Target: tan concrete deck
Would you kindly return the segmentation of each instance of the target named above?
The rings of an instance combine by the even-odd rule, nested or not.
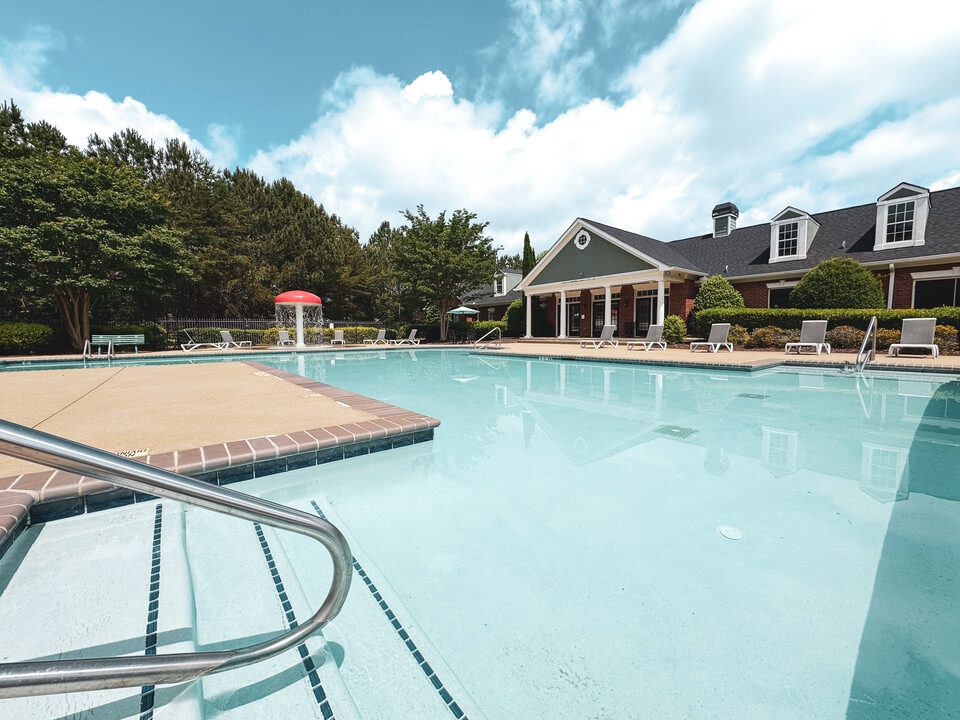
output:
[[[72,370],[36,370],[0,373],[0,418],[84,443],[184,474],[197,475],[349,445],[373,442],[432,430],[439,421],[258,364],[257,354],[279,352],[272,347],[245,351],[208,352],[204,355],[242,356],[246,362],[132,367],[106,366]],[[786,355],[781,351],[692,352],[685,347],[646,351],[626,349],[626,340],[617,347],[581,348],[579,341],[509,341],[489,353],[688,365],[735,366],[750,370],[784,364],[839,366],[855,361],[855,353]],[[0,551],[35,504],[78,499],[113,489],[108,483],[52,471],[0,454]],[[960,356],[906,356],[892,359],[883,354],[869,366],[960,373]],[[370,345],[337,348],[336,352],[370,349]],[[183,356],[183,352],[151,353],[150,357]],[[468,351],[471,346],[441,346]],[[331,352],[330,347],[308,351]],[[390,353],[400,349],[377,347]]]
[[[326,462],[332,452],[350,445],[353,451],[416,442],[439,424],[437,420],[256,363],[254,354],[245,362],[17,371],[0,373],[0,418],[187,475],[209,475],[233,468],[256,468],[257,463],[270,463],[270,472],[287,469],[276,465],[285,458],[295,458],[298,465]],[[80,499],[76,512],[83,512],[85,497],[115,489],[107,483],[47,468],[0,454],[0,550],[35,505]],[[243,470],[252,477],[256,470]]]

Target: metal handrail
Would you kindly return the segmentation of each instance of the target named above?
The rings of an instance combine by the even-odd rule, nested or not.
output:
[[[496,326],[474,342],[475,349],[481,349],[495,343],[499,346],[502,340],[502,329],[498,326]],[[497,338],[481,345],[482,342],[494,333],[497,333]]]
[[[855,364],[855,368],[858,372],[863,370],[867,362],[876,356],[876,332],[877,316],[873,315],[870,319],[863,341],[859,350]],[[873,341],[870,349],[866,348],[867,344],[872,336]]]
[[[215,486],[4,420],[0,420],[0,453],[140,491],[309,536],[323,544],[333,560],[333,577],[330,589],[320,608],[308,621],[270,640],[243,648],[225,651],[0,664],[0,699],[25,696],[182,682],[267,659],[296,646],[334,618],[343,606],[349,590],[352,568],[350,547],[338,529],[327,521],[294,509],[233,490]]]

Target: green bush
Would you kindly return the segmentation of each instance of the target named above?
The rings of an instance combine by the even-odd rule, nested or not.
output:
[[[865,331],[848,325],[841,325],[827,331],[825,339],[831,346],[831,350],[858,350],[862,343]]]
[[[843,308],[883,308],[885,304],[881,283],[870,271],[851,258],[834,258],[820,263],[802,277],[790,294],[790,304],[796,308],[812,309]]]
[[[957,354],[960,349],[958,346],[958,330],[953,326],[937,324],[935,331],[935,343],[939,346],[941,354]]]
[[[525,313],[522,298],[518,298],[510,304],[505,313],[503,321],[505,323],[504,334],[510,337],[519,337],[523,335],[525,330]]]
[[[53,336],[53,330],[49,326],[37,323],[11,322],[0,322],[0,355],[15,355],[39,353],[47,350]]]
[[[720,275],[712,275],[702,283],[695,298],[692,311],[696,314],[706,310],[717,308],[744,308],[743,298],[740,294],[727,279]]]
[[[98,326],[91,330],[91,334],[125,335],[144,334],[144,343],[140,349],[155,350],[166,350],[168,346],[168,338],[166,330],[161,326],[152,323],[145,325],[133,325],[119,324]]]
[[[768,326],[757,328],[750,332],[749,337],[745,345],[748,348],[764,349],[769,348],[782,348],[789,342],[794,342],[799,340],[799,332],[793,330],[789,330],[774,326]]]
[[[675,315],[670,315],[664,318],[663,339],[669,343],[680,343],[686,338],[687,332],[686,324],[682,317]]]
[[[749,331],[741,325],[733,324],[731,327],[728,334],[728,342],[732,343],[736,348],[738,346],[743,347],[748,343],[750,336]]]
[[[939,324],[960,328],[960,307],[947,306],[930,309],[898,309],[894,310],[852,309],[742,308],[720,308],[704,311],[688,319],[689,333],[704,337],[709,331],[710,324],[720,322],[742,325],[749,329],[772,326],[788,329],[800,329],[803,320],[828,320],[828,330],[845,324],[865,331],[872,315],[877,315],[878,327],[893,329],[899,332],[904,318],[923,317],[937,317]]]

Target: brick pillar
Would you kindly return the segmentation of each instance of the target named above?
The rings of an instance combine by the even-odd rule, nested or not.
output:
[[[635,289],[631,286],[621,286],[620,291],[619,324],[620,326],[618,329],[620,337],[633,337],[635,325]]]

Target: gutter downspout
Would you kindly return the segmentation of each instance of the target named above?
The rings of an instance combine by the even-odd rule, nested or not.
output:
[[[891,262],[889,265],[889,282],[888,286],[887,309],[892,309],[893,305],[895,272],[895,265]]]

